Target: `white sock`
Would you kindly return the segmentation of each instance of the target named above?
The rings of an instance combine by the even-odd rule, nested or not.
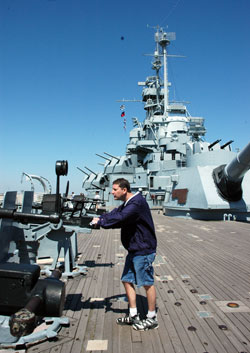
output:
[[[136,315],[137,315],[137,308],[129,308],[129,312],[131,317],[132,317]]]
[[[155,310],[153,311],[148,311],[147,317],[150,318],[152,318],[156,316],[156,314]]]

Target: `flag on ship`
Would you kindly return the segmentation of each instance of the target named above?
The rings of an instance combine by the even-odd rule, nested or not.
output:
[[[125,118],[123,120],[123,125],[125,132],[126,130],[126,125],[125,110],[125,105],[121,105],[120,108],[120,109],[122,112],[121,113],[121,117]]]

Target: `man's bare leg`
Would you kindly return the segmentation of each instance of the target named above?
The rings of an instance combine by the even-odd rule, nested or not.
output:
[[[129,306],[129,315],[124,316],[126,317],[119,318],[116,320],[117,324],[122,325],[131,325],[140,321],[138,314],[137,316],[136,297],[136,292],[133,284],[128,282],[123,282],[128,300]]]
[[[133,284],[128,282],[123,282],[128,300],[129,306],[129,308],[136,308],[136,292]]]
[[[148,310],[152,312],[155,311],[156,305],[156,291],[154,285],[150,285],[152,286],[144,286],[144,287],[146,291],[147,298],[148,304]]]
[[[148,304],[148,313],[146,319],[140,321],[132,325],[133,329],[137,330],[144,331],[151,329],[157,329],[159,326],[157,319],[156,310],[156,291],[154,285],[150,285],[152,286],[144,286],[146,292]]]

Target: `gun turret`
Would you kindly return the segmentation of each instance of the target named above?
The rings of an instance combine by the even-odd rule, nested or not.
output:
[[[237,201],[241,200],[242,196],[242,190],[241,186],[243,178],[245,174],[250,168],[250,143],[248,143],[243,150],[239,152],[235,158],[229,163],[226,165],[222,165],[218,167],[213,170],[213,177],[219,193],[222,197],[228,201]]]

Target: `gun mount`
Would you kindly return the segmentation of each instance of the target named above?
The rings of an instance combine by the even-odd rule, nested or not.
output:
[[[21,211],[16,205],[16,198],[17,192],[6,192],[2,208],[0,208],[0,284],[1,288],[0,299],[0,314],[11,315],[9,323],[11,335],[18,338],[31,334],[37,323],[37,317],[60,317],[64,306],[65,296],[65,283],[59,280],[61,276],[73,277],[77,275],[86,273],[86,266],[76,266],[76,259],[78,254],[77,243],[77,232],[90,233],[92,228],[90,224],[93,216],[97,214],[94,210],[88,211],[86,207],[86,200],[83,195],[77,195],[73,201],[73,207],[70,211],[64,203],[67,203],[68,183],[66,194],[61,197],[60,190],[60,177],[66,175],[68,171],[68,161],[56,161],[56,168],[57,183],[56,188],[56,194],[44,194],[41,206],[33,208],[34,191],[24,191]],[[50,267],[41,270],[37,263],[40,258],[52,258],[52,263]],[[40,278],[40,274],[46,274],[48,278]],[[60,255],[64,255],[64,261],[59,260]],[[0,334],[0,345],[4,342]],[[59,323],[68,323],[64,321]]]
[[[77,233],[91,233],[91,228],[90,223],[94,214],[98,214],[93,210],[87,211],[86,204],[87,200],[81,195],[77,195],[73,201],[73,208],[69,209],[65,204],[68,200],[67,195],[62,197],[60,194],[60,177],[66,175],[68,171],[68,165],[67,161],[56,161],[56,169],[57,183],[56,188],[56,194],[44,194],[42,203],[40,208],[32,209],[33,192],[24,192],[23,203],[21,212],[17,210],[15,203],[16,197],[16,192],[6,192],[3,206],[0,210],[0,231],[1,235],[0,243],[1,247],[0,256],[0,262],[13,262],[25,264],[35,264],[39,258],[49,258],[53,260],[52,264],[48,270],[48,274],[57,267],[59,257],[64,257],[64,267],[63,276],[75,276],[81,273],[86,273],[86,266],[77,266],[75,261],[78,255],[77,242]]]
[[[238,153],[236,157],[229,163],[226,165],[222,165],[218,167],[213,170],[213,178],[219,193],[225,200],[230,201],[238,201],[242,199],[242,182],[243,178],[246,173],[250,168],[250,142],[242,151]]]
[[[61,317],[65,300],[65,283],[60,280],[61,274],[60,270],[55,270],[50,277],[43,279],[39,278],[40,274],[40,267],[37,265],[9,263],[0,264],[0,274],[1,288],[2,288],[0,296],[0,314],[11,315],[9,323],[11,334],[16,337],[20,337],[32,333],[36,325],[37,316],[42,316]]]

